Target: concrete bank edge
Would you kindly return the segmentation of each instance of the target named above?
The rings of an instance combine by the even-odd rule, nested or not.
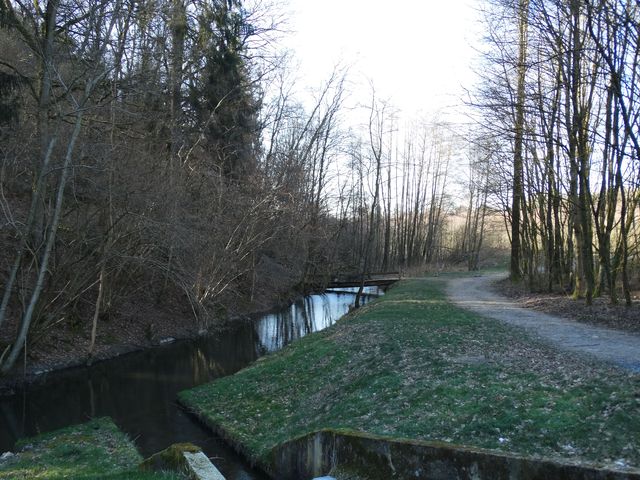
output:
[[[208,418],[194,406],[182,398],[178,397],[176,402],[187,412],[194,417],[207,428],[216,435],[221,438],[235,451],[247,460],[252,467],[258,468],[269,475],[272,478],[279,478],[271,464],[263,461],[254,455],[247,449],[245,445],[232,435],[229,431],[218,424],[212,421]]]
[[[404,439],[394,439],[360,432],[329,430],[321,430],[289,441],[275,447],[271,454],[272,469],[280,480],[293,480],[308,479],[329,473],[334,467],[347,466],[371,479],[384,478],[446,480],[543,480],[547,479],[562,480],[640,480],[640,469],[614,470],[596,465],[582,464],[530,457],[471,447],[467,447],[438,442]]]

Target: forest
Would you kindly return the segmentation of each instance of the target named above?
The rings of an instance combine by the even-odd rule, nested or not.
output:
[[[511,246],[510,273],[512,280],[524,279],[531,287],[545,290],[562,289],[590,304],[595,296],[608,296],[613,304],[621,297],[627,305],[631,304],[632,285],[638,282],[638,224],[640,132],[638,95],[640,12],[638,2],[599,0],[550,1],[544,0],[493,1],[486,8],[486,70],[472,101],[486,150],[493,159],[490,178],[498,181],[508,219]]]
[[[453,265],[473,270],[510,256],[510,276],[534,289],[567,291],[589,303],[597,295],[632,303],[631,292],[640,271],[638,246],[639,104],[637,88],[640,4],[618,0],[494,0],[481,2],[485,20],[481,79],[468,93],[469,120],[458,126],[434,118],[406,120],[372,85],[357,124],[350,123],[349,67],[338,66],[317,86],[311,103],[296,97],[296,78],[289,57],[275,47],[283,19],[274,4],[233,0],[49,0],[45,2],[1,1],[0,6],[0,57],[1,247],[0,370],[8,373],[28,346],[68,323],[90,328],[90,357],[100,324],[132,305],[186,304],[192,317],[203,329],[226,318],[239,305],[262,305],[325,285],[335,274],[363,276],[373,271],[436,272]]]

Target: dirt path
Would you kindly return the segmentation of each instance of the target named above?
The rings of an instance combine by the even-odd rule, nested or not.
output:
[[[563,349],[586,353],[635,372],[640,372],[640,336],[581,323],[519,307],[512,300],[495,293],[490,284],[505,277],[505,273],[493,273],[470,277],[450,278],[447,288],[448,297],[458,306],[501,321],[533,331],[537,335]]]

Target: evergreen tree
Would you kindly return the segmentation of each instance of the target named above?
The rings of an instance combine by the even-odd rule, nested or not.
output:
[[[246,57],[246,41],[251,32],[251,27],[246,21],[246,15],[240,1],[235,0],[214,0],[203,12],[199,18],[201,39],[203,52],[203,70],[196,83],[191,85],[188,100],[200,124],[205,126],[203,133],[206,139],[215,164],[227,177],[239,179],[252,171],[255,166],[256,151],[258,140],[258,123],[257,119],[260,103],[250,75],[248,61]]]

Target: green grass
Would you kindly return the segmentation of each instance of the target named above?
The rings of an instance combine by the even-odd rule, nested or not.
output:
[[[95,479],[116,480],[177,480],[183,477],[169,474],[138,472],[137,468],[142,459],[132,443],[109,418],[98,418],[84,424],[69,427],[32,438],[22,439],[16,446],[20,453],[8,461],[0,462],[0,480],[38,479],[55,480],[62,479],[91,480]]]
[[[605,464],[622,459],[629,465],[640,466],[640,378],[574,355],[561,353],[529,336],[523,331],[464,311],[446,302],[441,279],[403,281],[384,296],[326,330],[304,338],[235,375],[180,393],[180,399],[211,424],[221,427],[232,440],[241,444],[254,459],[266,460],[271,449],[283,441],[324,428],[362,431],[391,437],[441,441],[536,456],[569,458]]]

